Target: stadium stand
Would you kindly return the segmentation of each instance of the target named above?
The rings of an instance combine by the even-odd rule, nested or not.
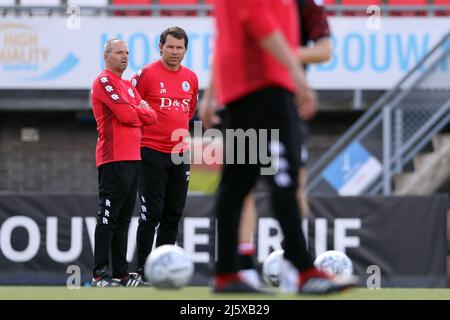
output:
[[[376,5],[382,5],[381,0],[341,0],[340,4],[343,5],[357,5],[361,6]]]
[[[359,6],[362,8],[360,9],[354,9],[342,11],[343,15],[352,16],[367,16],[366,10],[367,6],[372,5],[382,5],[381,0],[341,0],[340,4],[343,6]]]
[[[153,1],[151,0],[112,0],[111,3],[113,5],[149,5],[153,3]]]
[[[29,12],[30,15],[50,15],[58,11],[54,11],[53,12],[52,7],[58,9],[61,7],[61,0],[20,0],[19,4],[23,7],[28,7],[32,8]],[[37,7],[38,8],[33,8],[33,7]]]
[[[114,11],[113,15],[120,16],[148,16],[152,14],[152,10],[130,10],[126,9],[128,10],[120,10]],[[153,0],[112,0],[112,5],[128,5],[132,6],[139,5],[148,5],[152,4]]]
[[[1,5],[6,6],[14,6],[16,1],[14,0],[3,0],[1,3]]]
[[[160,0],[157,2],[161,5],[170,5],[177,6],[192,5],[196,5],[200,4],[198,0]],[[196,15],[197,13],[196,11],[180,9],[180,10],[176,9],[174,10],[169,10],[171,11],[164,10],[160,13],[163,15],[174,16],[183,16],[183,15],[187,16]]]
[[[85,6],[96,7],[103,7],[108,5],[109,4],[109,0],[67,0],[67,4],[70,6],[71,5]]]
[[[158,0],[160,1],[156,1],[160,4],[166,4],[177,5],[194,4],[198,4],[200,3],[199,0]]]
[[[59,15],[65,12],[66,6],[77,5],[81,6],[82,15],[91,15],[104,14],[124,16],[139,16],[143,15],[147,16],[151,15],[158,16],[202,16],[208,14],[212,14],[214,4],[214,0],[91,0],[2,0],[0,4],[1,13],[13,12],[17,15],[26,14],[32,15],[49,14],[55,14]],[[381,15],[386,16],[422,16],[426,15],[431,16],[446,16],[450,15],[450,0],[413,0],[409,1],[397,0],[323,0],[327,10],[327,14],[331,16],[367,16],[366,8],[370,5],[379,5],[381,9]],[[16,4],[22,9],[17,10]]]
[[[62,4],[60,0],[20,0],[20,5],[23,6],[43,6],[41,7],[47,6],[51,7],[52,6],[59,6]]]
[[[439,6],[450,6],[450,0],[434,0],[434,5]],[[441,16],[449,16],[450,14],[450,8],[447,8],[447,10],[440,10],[436,11],[436,15]]]
[[[408,10],[394,11],[390,12],[390,15],[395,16],[401,16],[403,15],[408,16],[412,16],[416,15],[418,16],[422,16],[426,15],[426,7],[428,4],[428,0],[410,0],[406,3],[402,0],[387,0],[387,4],[389,5],[396,6],[417,6],[425,8],[422,10]]]

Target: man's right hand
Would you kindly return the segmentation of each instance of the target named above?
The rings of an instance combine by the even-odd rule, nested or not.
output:
[[[307,84],[303,73],[300,67],[296,66],[292,73],[292,77],[296,86],[295,100],[298,110],[298,114],[301,118],[306,120],[311,119],[315,115],[317,102],[316,96],[314,92],[309,88]]]
[[[220,119],[215,112],[216,111],[214,98],[212,97],[210,92],[208,91],[207,91],[201,100],[199,106],[199,110],[198,115],[202,123],[204,129],[208,129],[220,123]]]
[[[139,105],[139,107],[146,109],[151,107],[150,106],[147,101],[143,100],[142,99]]]
[[[298,108],[298,113],[299,117],[305,120],[308,120],[315,116],[316,110],[317,101],[316,94],[309,88],[299,96],[296,97],[296,100]]]

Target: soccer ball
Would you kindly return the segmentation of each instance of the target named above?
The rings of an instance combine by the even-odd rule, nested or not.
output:
[[[163,245],[153,249],[147,260],[144,269],[145,274],[151,285],[158,288],[171,289],[184,287],[190,283],[194,272],[194,265],[192,260],[181,247],[173,245]]]
[[[352,262],[348,256],[344,253],[336,250],[331,250],[322,253],[315,259],[314,263],[315,267],[331,275],[336,275],[348,277],[353,275],[353,266]]]
[[[278,287],[280,283],[281,267],[283,259],[284,249],[279,249],[274,251],[264,260],[263,265],[263,279],[265,283],[269,285],[274,287]]]

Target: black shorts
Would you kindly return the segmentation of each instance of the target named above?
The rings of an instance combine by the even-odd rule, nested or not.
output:
[[[298,134],[300,146],[300,164],[299,162],[300,167],[306,167],[309,159],[308,141],[309,139],[309,126],[307,122],[299,117],[298,122]],[[221,108],[216,111],[216,115],[221,119],[221,123],[217,126],[221,130],[225,129],[224,128],[224,123],[226,120],[228,109],[226,108]]]
[[[304,120],[300,118],[298,121],[299,138],[300,142],[300,166],[302,167],[306,167],[309,157],[308,145],[309,135],[309,127],[308,123]]]

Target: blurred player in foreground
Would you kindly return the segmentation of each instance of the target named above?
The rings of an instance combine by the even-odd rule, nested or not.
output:
[[[295,6],[293,1],[272,0],[217,0],[216,5],[217,33],[214,58],[214,85],[219,103],[225,105],[227,109],[225,125],[226,129],[243,130],[254,129],[279,130],[279,140],[265,141],[271,152],[272,160],[278,156],[278,163],[282,163],[272,175],[265,176],[272,188],[271,196],[275,214],[285,236],[285,258],[290,273],[295,275],[294,283],[299,293],[325,293],[342,290],[354,285],[349,282],[339,282],[314,267],[312,259],[307,250],[301,226],[300,214],[296,198],[299,161],[299,146],[297,125],[298,113],[305,118],[311,117],[315,109],[315,96],[307,86],[303,72],[295,58],[295,52],[298,47],[298,18]],[[218,259],[216,265],[214,291],[219,293],[232,292],[262,292],[256,288],[243,281],[238,272],[239,268],[237,251],[239,222],[244,199],[253,187],[261,173],[262,165],[257,143],[252,145],[245,143],[244,150],[246,160],[244,164],[238,164],[235,156],[231,162],[224,162],[216,205],[218,233]],[[214,111],[211,104],[207,104],[208,108],[202,111],[201,117],[208,128],[213,122]],[[258,164],[252,164],[248,159],[256,155]],[[225,140],[225,153],[231,151],[226,148],[231,141]],[[233,67],[229,67],[232,60]]]
[[[301,46],[298,50],[298,62],[303,65],[305,70],[307,64],[318,63],[325,62],[331,58],[332,44],[330,37],[330,31],[326,15],[325,9],[322,5],[318,5],[315,0],[297,0],[297,4],[300,20],[300,40]],[[249,282],[256,286],[260,286],[260,282],[254,259],[255,248],[253,234],[256,224],[256,212],[254,196],[252,192],[245,200],[241,220],[239,232],[239,244],[238,248],[240,267],[240,274]],[[300,144],[300,167],[298,175],[298,185],[297,198],[303,218],[309,215],[309,207],[306,193],[307,173],[306,167],[308,159],[308,139],[309,133],[308,124],[305,117],[299,117],[298,121],[298,125]]]

